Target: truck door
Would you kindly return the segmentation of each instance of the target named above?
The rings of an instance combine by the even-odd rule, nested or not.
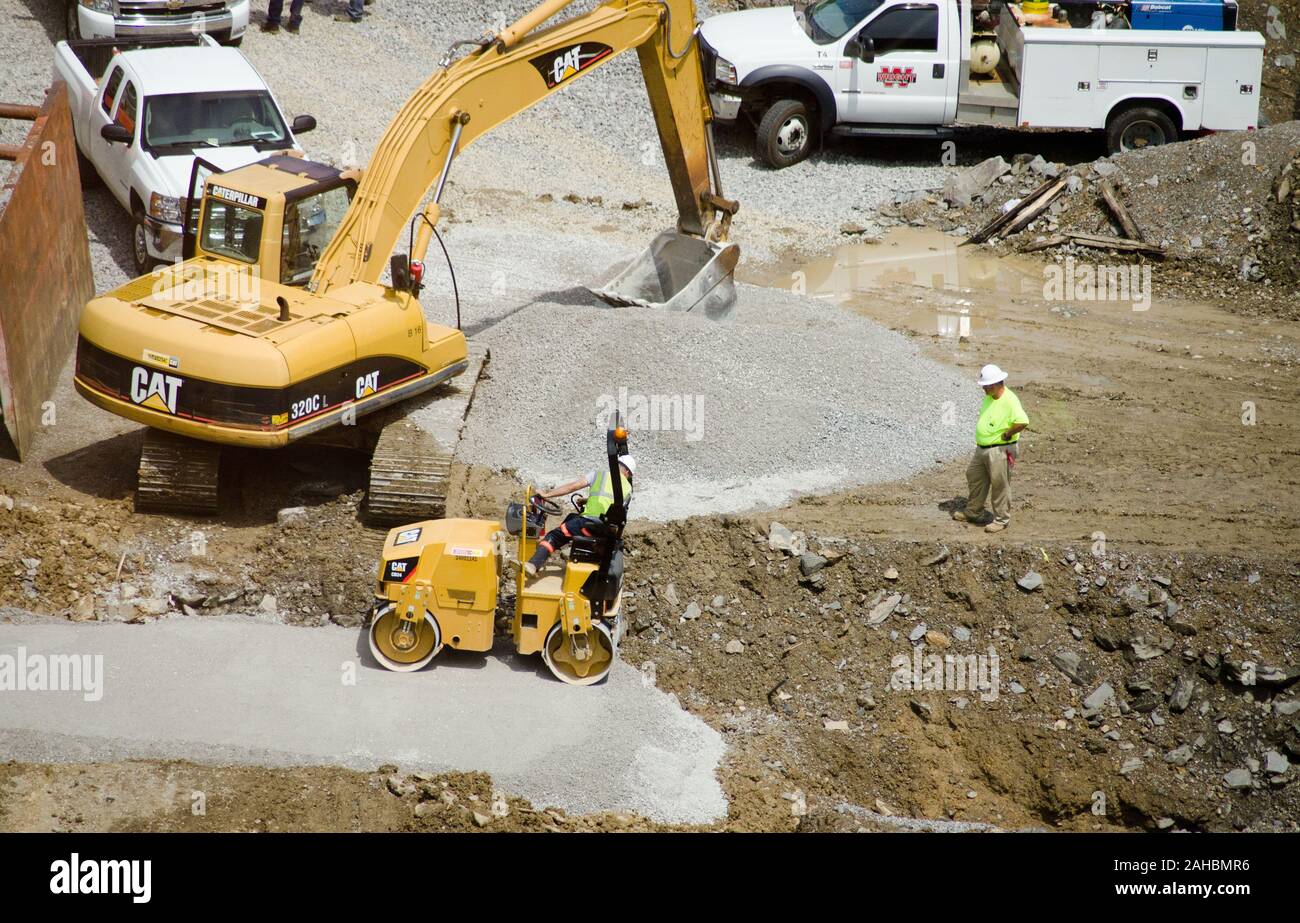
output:
[[[134,139],[128,145],[113,145],[112,159],[108,170],[102,174],[114,185],[114,192],[119,199],[128,200],[131,184],[131,165],[138,148],[137,131],[139,100],[134,82],[128,79],[122,85],[113,115],[113,122],[131,132]]]
[[[219,167],[199,156],[195,156],[182,212],[183,218],[182,259],[191,259],[195,254],[200,212],[203,202],[203,192],[208,176],[222,172]]]
[[[849,57],[850,67],[839,72],[847,75],[855,92],[845,94],[848,110],[843,116],[848,122],[938,126],[944,123],[948,99],[948,33],[940,28],[940,9],[936,2],[908,3],[887,7],[867,22],[855,36],[858,44],[866,50],[870,61]]]
[[[88,155],[116,198],[129,207],[124,191],[117,180],[114,168],[121,152],[114,152],[113,144],[103,139],[100,133],[103,127],[112,123],[116,100],[123,81],[123,68],[119,65],[113,67],[103,85],[89,118],[90,136],[88,140]]]

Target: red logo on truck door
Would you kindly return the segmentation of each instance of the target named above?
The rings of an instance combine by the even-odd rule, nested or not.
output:
[[[912,67],[894,67],[882,66],[877,74],[876,81],[886,87],[904,87],[916,83],[916,75]]]

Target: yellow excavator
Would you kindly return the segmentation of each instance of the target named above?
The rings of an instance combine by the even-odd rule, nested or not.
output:
[[[712,115],[702,75],[692,0],[611,0],[580,16],[539,28],[574,0],[547,0],[502,32],[452,44],[433,75],[413,94],[389,126],[361,176],[281,153],[229,173],[195,172],[186,206],[186,261],[131,282],[88,303],[80,323],[74,386],[86,399],[115,414],[145,424],[136,509],[216,511],[220,446],[275,448],[306,439],[359,444],[372,452],[368,509],[374,518],[405,522],[443,514],[450,459],[486,352],[472,348],[458,327],[428,321],[419,302],[425,256],[439,221],[439,204],[456,156],[477,137],[630,49],[636,48],[679,213],[677,228],[661,233],[639,257],[611,271],[591,289],[606,302],[725,316],[735,299],[732,276],[740,251],[727,237],[738,204],[723,197],[711,132]],[[441,385],[436,410],[419,423],[385,408]]]
[[[441,519],[405,524],[389,531],[381,556],[368,635],[370,651],[383,668],[408,673],[426,667],[444,647],[465,651],[489,652],[497,636],[498,606],[504,602],[507,612],[500,621],[519,655],[539,654],[553,676],[570,685],[593,685],[606,677],[613,666],[625,624],[622,603],[624,561],[622,536],[630,497],[624,496],[618,458],[628,454],[627,429],[616,415],[605,436],[613,503],[601,517],[605,529],[597,535],[574,535],[567,559],[558,554],[530,578],[522,566],[534,553],[549,516],[563,515],[558,504],[527,490],[523,502],[508,504],[503,522],[467,519]],[[515,539],[513,594],[500,594],[501,580],[510,552],[510,537]],[[574,507],[581,512],[583,500],[575,495]]]

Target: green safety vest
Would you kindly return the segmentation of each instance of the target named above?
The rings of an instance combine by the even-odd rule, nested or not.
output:
[[[593,518],[598,518],[607,512],[613,505],[615,500],[613,488],[607,471],[601,471],[590,486],[590,491],[583,510],[582,516]],[[626,505],[631,495],[632,488],[630,482],[620,473],[620,478],[624,503]]]

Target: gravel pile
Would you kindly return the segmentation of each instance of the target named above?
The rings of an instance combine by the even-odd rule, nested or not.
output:
[[[979,389],[958,374],[923,357],[909,340],[842,309],[779,290],[739,285],[737,309],[727,321],[714,322],[692,315],[606,307],[579,286],[629,251],[560,238],[529,246],[525,235],[458,226],[447,242],[457,261],[458,280],[466,291],[496,291],[493,301],[466,300],[465,326],[492,350],[490,377],[480,383],[459,451],[463,461],[516,471],[523,478],[548,486],[580,475],[603,461],[603,420],[614,407],[625,412],[632,430],[631,445],[640,465],[636,516],[658,520],[781,505],[797,494],[902,478],[967,450]],[[444,309],[430,305],[435,320]]]

